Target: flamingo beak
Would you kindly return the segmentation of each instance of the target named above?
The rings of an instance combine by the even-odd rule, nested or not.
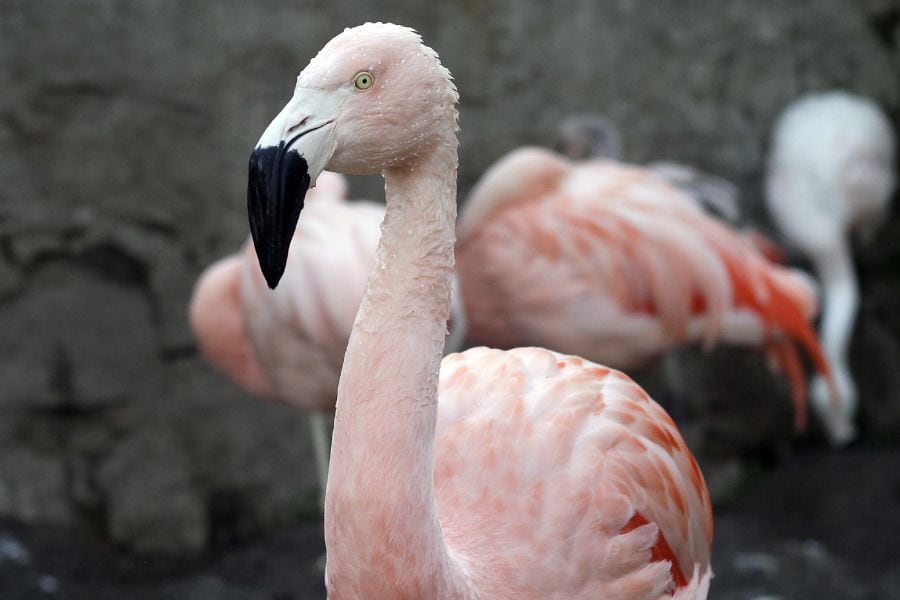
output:
[[[250,156],[247,198],[250,230],[262,273],[269,287],[274,290],[284,273],[291,243],[308,190],[328,162],[334,150],[334,127],[336,108],[323,91],[298,88],[297,93],[266,129]]]

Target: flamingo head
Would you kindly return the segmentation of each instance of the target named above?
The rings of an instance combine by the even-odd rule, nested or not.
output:
[[[557,151],[572,160],[581,161],[596,158],[615,160],[621,160],[623,155],[621,135],[618,129],[612,121],[597,113],[579,113],[567,117],[558,125],[554,147]]]
[[[326,44],[299,75],[293,97],[264,131],[250,158],[248,204],[251,231],[260,265],[268,285],[274,289],[284,271],[289,246],[307,191],[324,168],[351,174],[370,174],[413,164],[431,148],[447,141],[448,134],[455,137],[457,113],[455,105],[458,97],[448,71],[441,65],[435,52],[423,44],[419,35],[411,29],[386,23],[369,23],[345,30]]]

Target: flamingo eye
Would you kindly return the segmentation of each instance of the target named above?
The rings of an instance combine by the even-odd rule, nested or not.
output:
[[[361,72],[356,75],[354,83],[356,88],[360,90],[367,90],[372,86],[374,82],[374,78],[372,74],[368,72]]]

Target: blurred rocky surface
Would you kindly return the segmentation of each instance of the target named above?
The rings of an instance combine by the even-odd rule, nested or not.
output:
[[[714,580],[710,597],[726,600],[834,598],[844,600],[885,600],[896,598],[900,577],[897,561],[900,545],[900,455],[897,449],[879,451],[868,446],[839,452],[808,448],[786,460],[771,472],[760,475],[741,498],[717,511],[713,552]]]
[[[0,9],[0,325],[0,514],[27,521],[64,524],[120,546],[151,552],[198,551],[221,542],[240,540],[295,519],[315,499],[313,468],[304,418],[287,408],[246,398],[202,363],[191,341],[185,309],[193,282],[204,265],[237,247],[246,235],[244,196],[247,154],[263,128],[289,97],[297,70],[340,28],[367,20],[391,20],[415,26],[440,53],[461,89],[461,190],[467,190],[488,165],[518,144],[547,142],[561,116],[576,111],[601,110],[622,126],[629,160],[676,159],[728,177],[740,184],[748,213],[761,218],[759,192],[768,128],[785,103],[806,90],[842,87],[877,98],[896,118],[900,104],[900,8],[895,0],[808,0],[799,2],[579,0],[529,7],[514,1],[419,3],[411,0],[181,3],[162,1],[85,0],[77,3],[6,0]],[[721,350],[708,357],[690,350],[682,362],[694,399],[682,409],[686,431],[729,490],[746,477],[732,458],[794,444],[785,384],[771,379],[760,360],[746,352]],[[900,402],[896,368],[900,335],[900,219],[897,215],[873,245],[860,253],[864,316],[854,348],[854,363],[864,370],[864,432],[894,445],[900,440]],[[370,177],[354,182],[355,195],[381,198],[381,182]],[[215,596],[218,583],[206,579],[196,597]],[[165,597],[195,597],[175,587]]]
[[[900,474],[900,451],[863,447],[839,453],[820,446],[804,449],[748,484],[742,498],[718,509],[713,554],[714,577],[709,598],[728,600],[796,600],[817,599],[852,600],[895,600],[900,578],[896,560],[900,550]],[[78,533],[55,527],[31,527],[0,520],[0,596],[5,600],[33,600],[40,597],[74,600],[309,600],[325,597],[320,558],[324,549],[320,525],[294,526],[273,535],[236,546],[226,545],[202,558],[178,559],[120,554]]]

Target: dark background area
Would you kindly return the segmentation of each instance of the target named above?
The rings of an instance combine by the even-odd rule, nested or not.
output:
[[[261,131],[290,96],[297,72],[340,29],[369,20],[392,21],[416,27],[455,76],[461,95],[460,199],[489,165],[519,144],[548,144],[560,119],[573,112],[602,111],[620,126],[628,161],[677,160],[728,178],[740,186],[742,206],[760,228],[769,231],[761,195],[768,136],[776,115],[790,101],[806,91],[842,88],[877,99],[896,124],[900,115],[900,0],[609,0],[571,0],[531,5],[513,0],[216,2],[82,0],[74,2],[0,0],[0,518],[0,598],[164,598],[277,599],[321,597],[323,590],[317,561],[323,550],[316,511],[314,465],[303,414],[241,394],[202,361],[191,339],[185,311],[194,281],[205,265],[237,248],[246,236],[246,160]],[[793,435],[787,388],[753,352],[719,348],[709,356],[690,348],[680,356],[693,396],[680,422],[718,501],[713,598],[897,598],[900,587],[900,257],[900,210],[857,256],[864,297],[851,356],[861,391],[861,442],[845,452],[829,449],[814,426],[802,436]],[[352,179],[353,197],[383,198],[380,180]],[[661,400],[665,395],[658,367],[635,374]]]

